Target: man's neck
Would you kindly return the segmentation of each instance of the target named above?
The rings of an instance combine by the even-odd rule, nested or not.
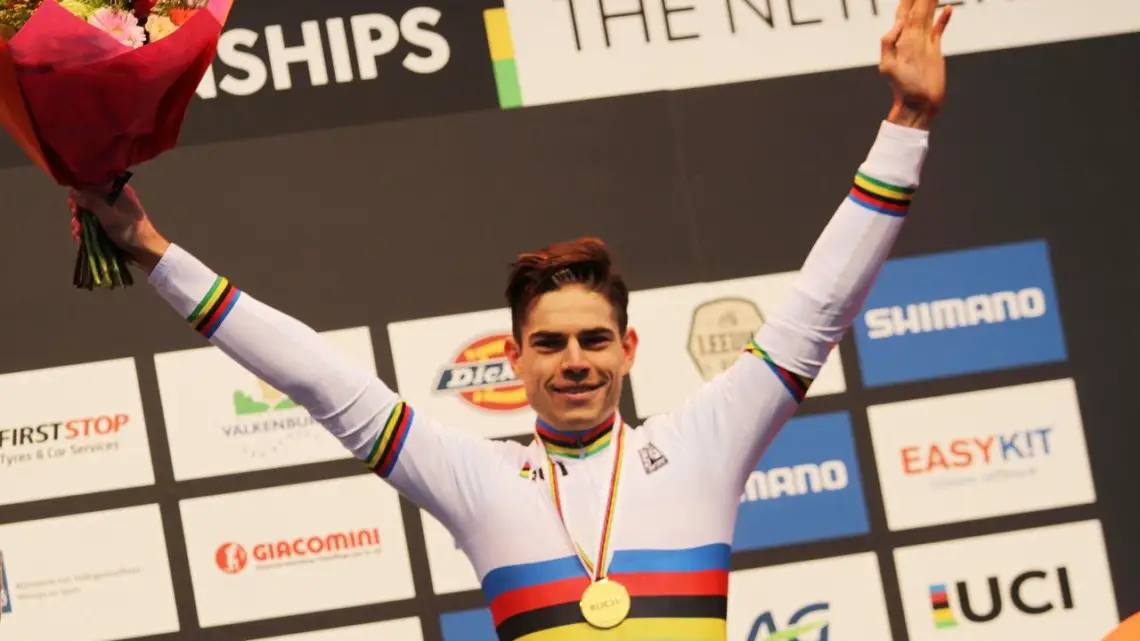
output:
[[[536,432],[549,455],[570,458],[587,458],[605,450],[611,444],[614,428],[620,424],[620,418],[616,410],[600,423],[592,428],[581,430],[569,430],[559,429],[540,417],[536,421]]]

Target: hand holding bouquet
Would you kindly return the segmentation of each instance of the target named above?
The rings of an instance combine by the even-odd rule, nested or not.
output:
[[[76,189],[103,189],[112,202],[131,176],[130,169],[175,147],[189,103],[216,53],[217,42],[234,0],[0,0],[0,122],[27,155],[59,184]],[[133,283],[123,253],[109,240],[93,214],[72,202],[72,232],[80,246],[73,278],[75,286],[86,289],[127,286]]]

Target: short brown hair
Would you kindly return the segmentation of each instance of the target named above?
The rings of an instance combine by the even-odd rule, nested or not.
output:
[[[537,251],[520,254],[511,266],[505,294],[511,310],[513,336],[521,345],[523,324],[532,305],[543,293],[556,290],[567,284],[583,285],[604,295],[613,306],[619,331],[624,335],[627,325],[628,289],[622,276],[615,267],[610,250],[600,238],[586,237],[566,242],[556,243]]]

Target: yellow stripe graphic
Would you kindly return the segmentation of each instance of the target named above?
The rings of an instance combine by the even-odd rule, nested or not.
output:
[[[514,59],[513,45],[507,13],[505,8],[487,9],[484,13],[484,18],[492,61],[497,62]]]

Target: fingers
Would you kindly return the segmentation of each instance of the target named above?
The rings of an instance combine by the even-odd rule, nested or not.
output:
[[[881,55],[885,57],[891,55],[901,34],[904,27],[904,23],[900,21],[896,21],[890,30],[881,38]]]
[[[78,190],[73,188],[68,191],[70,196],[77,206],[93,213],[99,213],[108,209],[108,205],[106,201],[106,191],[86,189]]]
[[[905,21],[910,14],[916,0],[900,0],[896,10],[896,22]]]
[[[939,15],[937,21],[934,26],[932,32],[932,37],[935,44],[940,43],[944,32],[951,19],[953,7],[951,6],[946,6]]]
[[[936,8],[939,0],[912,0],[912,6],[908,16],[909,23],[915,26],[926,29],[929,28],[933,21]]]

